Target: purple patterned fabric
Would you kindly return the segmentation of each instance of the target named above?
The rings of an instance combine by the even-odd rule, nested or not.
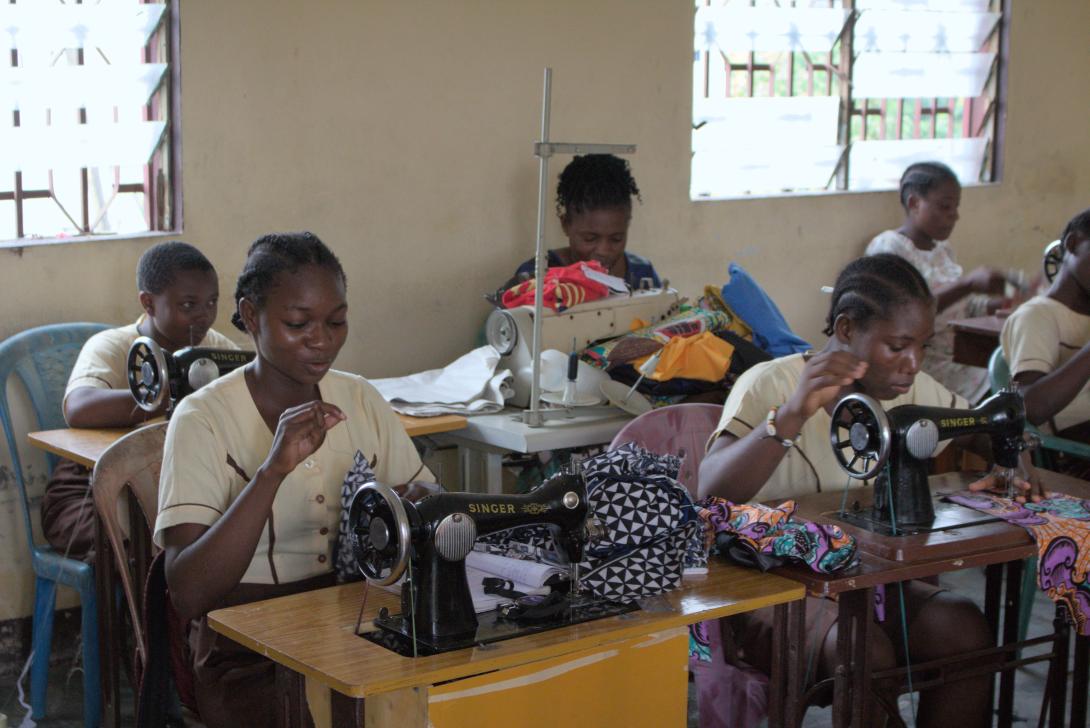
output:
[[[991,514],[1027,529],[1036,541],[1038,549],[1038,584],[1054,602],[1065,604],[1081,636],[1090,636],[1090,585],[1087,578],[1090,567],[1090,501],[1054,493],[1038,503],[1019,504],[1009,499],[987,493],[967,491],[947,496],[950,501]]]

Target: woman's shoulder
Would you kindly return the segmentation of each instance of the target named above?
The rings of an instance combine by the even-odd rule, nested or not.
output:
[[[759,363],[746,370],[733,385],[731,395],[737,392],[741,395],[747,393],[760,396],[776,396],[780,394],[790,395],[797,386],[804,366],[803,356],[800,352]]]
[[[875,236],[866,247],[865,255],[873,255],[881,253],[892,253],[904,256],[904,253],[916,250],[915,246],[909,238],[897,230],[891,229],[882,232]]]
[[[252,399],[245,381],[245,367],[239,367],[218,378],[185,397],[176,407],[171,418],[172,422],[177,419],[191,417],[203,417],[214,421],[224,417],[235,418],[245,411],[246,399]]]

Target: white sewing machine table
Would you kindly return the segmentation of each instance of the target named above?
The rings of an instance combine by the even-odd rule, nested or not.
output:
[[[434,439],[457,445],[463,486],[467,491],[472,489],[475,460],[483,460],[485,491],[491,494],[502,494],[502,456],[509,452],[528,454],[545,451],[608,444],[624,425],[633,419],[633,415],[617,410],[616,416],[601,416],[551,419],[541,427],[530,427],[517,419],[522,410],[509,408],[498,413],[467,417],[467,426],[457,431],[436,435]]]

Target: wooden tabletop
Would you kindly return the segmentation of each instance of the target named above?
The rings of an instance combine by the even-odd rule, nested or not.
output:
[[[681,587],[664,595],[664,611],[638,611],[495,643],[482,648],[466,649],[418,658],[403,657],[353,634],[365,588],[361,582],[213,611],[207,618],[213,629],[291,669],[353,697],[364,697],[405,688],[428,685],[568,654],[700,621],[801,599],[805,591],[798,583],[748,569],[712,562],[707,576],[686,577]],[[364,618],[367,628],[381,606],[399,613],[398,597],[379,588],[369,586]]]
[[[798,514],[807,518],[838,525],[858,539],[860,563],[857,567],[832,575],[817,574],[807,567],[791,566],[776,569],[774,573],[801,582],[812,593],[825,596],[973,567],[1002,563],[1037,555],[1037,547],[1026,529],[1000,520],[948,531],[908,536],[882,536],[837,519],[836,514],[843,492],[819,494],[798,499]],[[1046,489],[1084,498],[1090,497],[1090,483],[1054,472],[1038,469]],[[952,492],[963,490],[979,475],[968,473],[950,473],[930,478],[933,491]],[[869,505],[871,488],[850,492],[848,503],[858,498],[862,505]]]
[[[987,316],[954,320],[950,321],[950,326],[956,331],[962,331],[992,336],[997,340],[1001,332],[1006,319],[992,315]]]
[[[74,428],[34,432],[27,434],[28,441],[34,446],[46,451],[74,461],[89,468],[93,468],[101,454],[118,439],[132,430],[125,428],[93,429],[81,429]],[[459,415],[443,415],[427,418],[398,415],[410,437],[433,434],[461,429],[466,426],[466,418]]]

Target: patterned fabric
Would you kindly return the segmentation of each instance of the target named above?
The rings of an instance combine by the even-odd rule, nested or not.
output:
[[[650,279],[652,287],[661,287],[661,281],[651,262],[642,256],[626,251],[624,254],[626,262],[626,271],[624,279],[628,286],[634,289],[640,289],[643,279]],[[503,288],[507,289],[513,287],[527,278],[532,278],[535,273],[535,260],[531,258],[519,266],[514,277]],[[561,250],[553,249],[548,251],[546,263],[549,268],[563,267],[566,263],[561,257]],[[567,249],[562,252],[568,254]]]
[[[682,306],[678,313],[661,322],[638,329],[628,334],[587,348],[583,354],[583,360],[601,369],[608,369],[634,361],[657,351],[673,338],[693,336],[708,331],[713,333],[730,329],[733,324],[731,315],[725,312]]]
[[[586,269],[605,275],[605,268],[596,261],[585,261],[568,266],[547,269],[543,294],[543,306],[560,312],[575,305],[604,298],[610,293],[607,286],[588,277]],[[503,307],[508,308],[534,304],[536,282],[532,279],[523,282],[504,292],[502,296]]]
[[[355,563],[349,539],[349,509],[353,497],[358,490],[365,485],[377,482],[372,463],[369,463],[363,453],[357,449],[354,458],[354,464],[346,474],[343,482],[340,499],[341,509],[334,555],[334,569],[338,583],[359,580],[361,576]]]
[[[1009,522],[1026,528],[1037,542],[1038,552],[1038,584],[1054,602],[1065,605],[1081,636],[1090,636],[1090,584],[1087,577],[1090,570],[1090,501],[1054,493],[1041,502],[1020,504],[1006,498],[986,493],[967,491],[947,496],[948,500],[1001,518]]]
[[[856,558],[856,544],[854,538],[846,534],[836,525],[810,522],[794,518],[796,503],[788,500],[775,508],[758,504],[734,504],[721,498],[707,498],[698,505],[709,513],[707,517],[715,532],[721,550],[725,543],[732,549],[739,547],[743,549],[742,554],[732,550],[731,556],[753,556],[749,563],[765,570],[781,565],[786,561],[802,562],[818,573],[834,573],[854,565]]]

